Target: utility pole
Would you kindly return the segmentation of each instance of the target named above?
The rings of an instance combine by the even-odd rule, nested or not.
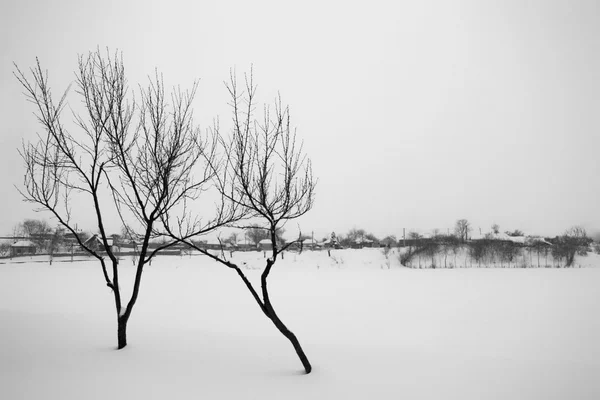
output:
[[[403,247],[406,247],[406,241],[405,232],[405,228],[403,228]]]

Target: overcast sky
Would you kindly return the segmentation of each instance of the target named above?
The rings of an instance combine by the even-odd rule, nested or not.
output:
[[[592,232],[600,229],[600,177],[600,3],[596,1],[390,1],[386,2],[268,1],[102,1],[7,1],[2,2],[0,17],[0,42],[1,190],[0,234],[8,233],[25,217],[51,218],[45,213],[35,215],[12,185],[21,186],[24,169],[16,148],[40,131],[13,75],[12,61],[24,69],[34,64],[36,55],[49,71],[52,86],[58,94],[73,80],[78,55],[103,47],[122,50],[130,83],[142,82],[157,68],[164,73],[166,83],[189,87],[195,78],[200,80],[196,113],[205,126],[218,114],[227,121],[227,94],[222,84],[232,66],[243,72],[253,63],[261,99],[269,101],[279,90],[291,113],[319,181],[314,209],[299,221],[304,232],[314,230],[316,236],[360,227],[379,235],[402,234],[402,227],[427,232],[435,228],[445,231],[459,218],[469,219],[477,230],[488,231],[493,222],[503,230],[520,228],[527,233],[558,234],[573,225],[582,225]],[[94,231],[92,217],[79,224]]]

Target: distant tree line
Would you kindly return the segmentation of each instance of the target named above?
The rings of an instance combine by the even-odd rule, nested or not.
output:
[[[29,241],[36,248],[36,253],[52,255],[59,252],[72,250],[66,248],[75,243],[75,239],[67,234],[64,228],[60,227],[52,227],[46,220],[27,218],[13,227],[12,234],[14,243],[20,239]],[[8,254],[12,243],[5,242],[0,245],[0,256],[4,256]],[[80,236],[86,241],[91,235],[86,232],[79,232]]]
[[[573,227],[562,234],[553,238],[525,237],[522,231],[518,230],[505,232],[509,238],[522,238],[522,241],[501,239],[495,236],[499,231],[498,226],[494,225],[491,233],[474,240],[469,240],[470,224],[465,220],[459,220],[456,224],[454,234],[443,235],[435,233],[432,237],[426,238],[413,231],[409,233],[409,246],[399,256],[401,264],[409,267],[418,268],[496,267],[573,267],[575,263],[575,256],[586,256],[592,249],[593,241],[582,227]],[[600,245],[595,247],[600,255]]]

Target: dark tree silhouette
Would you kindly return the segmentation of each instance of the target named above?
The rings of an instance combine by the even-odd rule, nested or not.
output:
[[[584,228],[576,226],[569,229],[563,235],[556,238],[552,251],[553,258],[560,260],[565,260],[565,267],[570,267],[573,265],[576,255],[584,256],[588,253],[590,245],[593,241],[592,239],[587,236],[587,233]]]
[[[158,253],[176,243],[173,239],[150,251],[148,242],[161,231],[162,223],[189,201],[196,199],[209,184],[219,165],[215,158],[216,140],[204,139],[194,124],[192,106],[197,87],[195,82],[190,91],[174,90],[166,97],[162,76],[156,73],[145,88],[140,86],[138,103],[130,96],[122,56],[103,55],[99,50],[79,57],[76,79],[77,92],[83,103],[83,116],[73,111],[74,129],[67,128],[63,114],[69,89],[56,102],[48,83],[48,76],[38,61],[29,78],[17,66],[14,74],[24,89],[26,98],[35,106],[35,114],[44,131],[36,143],[24,145],[21,154],[25,164],[24,190],[20,191],[26,200],[50,212],[66,230],[73,234],[80,246],[99,261],[106,285],[112,290],[117,314],[117,333],[119,350],[127,345],[127,324],[139,294],[143,269]],[[108,241],[110,237],[105,226],[106,215],[119,216],[129,236],[139,238],[140,243],[133,289],[128,301],[122,298],[119,280],[119,262]],[[101,247],[97,250],[86,245],[85,240],[76,230],[71,211],[75,206],[83,210],[86,206],[95,215]],[[190,233],[201,234],[233,220],[234,212],[223,205],[214,219],[205,222],[189,221]]]
[[[47,241],[51,238],[53,234],[53,230],[49,224],[44,220],[30,219],[26,219],[17,225],[14,230],[15,234],[22,236],[28,237],[37,247],[43,248],[47,246]]]
[[[277,99],[273,109],[265,106],[261,121],[256,120],[254,116],[256,88],[252,79],[252,72],[245,80],[245,89],[242,94],[238,87],[234,73],[226,86],[231,97],[231,106],[233,110],[233,130],[229,142],[222,141],[224,153],[228,155],[225,178],[218,178],[217,183],[223,196],[239,208],[242,214],[253,223],[248,226],[254,231],[261,230],[267,235],[272,247],[260,280],[261,284],[260,289],[255,288],[238,265],[225,259],[223,255],[215,255],[170,231],[175,239],[184,241],[200,252],[234,270],[242,280],[263,313],[292,344],[303,366],[306,373],[311,373],[312,367],[297,337],[284,323],[274,308],[268,285],[268,278],[281,253],[299,240],[292,241],[284,245],[277,238],[279,232],[288,221],[299,218],[312,208],[314,198],[316,182],[312,174],[311,162],[303,152],[302,145],[296,141],[296,135],[291,126],[289,107],[282,107],[281,98]]]
[[[519,237],[524,236],[524,232],[518,229],[513,230],[515,231],[508,231],[504,232],[509,236],[514,237]]]
[[[261,240],[270,239],[270,235],[269,231],[260,226],[250,226],[248,227],[243,227],[245,232],[244,231],[245,236],[249,241],[255,245],[258,245]],[[283,237],[284,232],[285,234],[285,229],[282,227],[277,227],[276,235],[280,243],[284,242]]]
[[[471,231],[472,231],[471,224],[465,219],[461,219],[456,221],[455,228],[455,234],[461,241],[465,242],[468,240],[468,236]]]
[[[491,227],[493,235],[494,234],[499,234],[500,232],[500,228],[498,224],[494,223]]]

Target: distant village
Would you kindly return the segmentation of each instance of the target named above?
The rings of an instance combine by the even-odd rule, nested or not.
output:
[[[534,249],[538,252],[549,253],[556,257],[568,259],[569,255],[574,252],[580,254],[587,251],[600,251],[600,245],[592,240],[583,229],[578,227],[572,228],[561,236],[549,237],[526,235],[520,230],[501,232],[497,225],[492,226],[488,233],[473,232],[468,220],[457,220],[453,233],[441,234],[437,229],[427,234],[420,234],[414,231],[404,232],[400,238],[391,235],[381,239],[362,229],[352,229],[345,234],[337,235],[334,231],[326,237],[315,239],[314,235],[305,235],[290,241],[283,239],[284,230],[277,232],[277,248],[290,251],[377,248],[407,248],[405,261],[409,262],[412,255],[436,253],[457,247],[468,247],[472,256],[476,258],[478,253],[506,253],[508,257],[520,248]],[[75,234],[60,227],[52,228],[46,221],[40,220],[28,219],[15,228],[12,236],[0,237],[0,258],[10,258],[37,255],[49,255],[55,257],[87,254],[83,246],[101,253],[105,251],[105,246],[110,246],[118,255],[134,255],[138,253],[141,241],[125,231],[119,234],[112,234],[104,241],[99,234],[80,231]],[[228,237],[209,240],[193,240],[194,245],[205,250],[217,250],[229,252],[240,251],[272,251],[272,243],[265,230],[258,228],[250,228],[238,233],[231,233]],[[187,244],[178,243],[160,251],[161,255],[179,255],[191,252],[191,248]],[[156,237],[149,242],[148,247],[153,250],[169,242],[168,237]]]

